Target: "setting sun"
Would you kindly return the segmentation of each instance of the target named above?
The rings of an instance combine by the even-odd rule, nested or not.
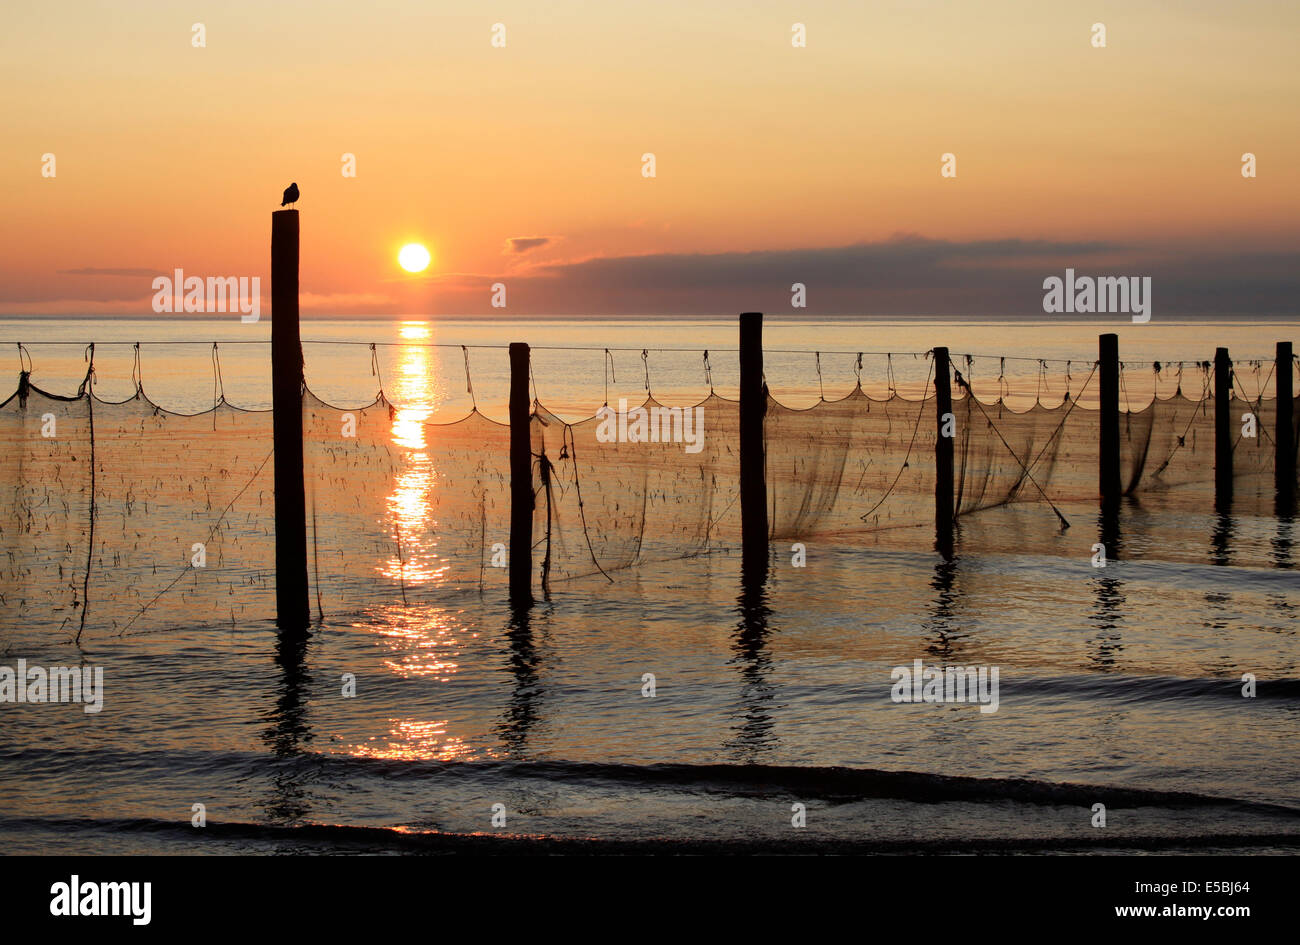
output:
[[[411,243],[402,247],[398,255],[398,262],[404,270],[413,273],[421,272],[427,268],[431,261],[431,254],[425,246],[417,243]]]

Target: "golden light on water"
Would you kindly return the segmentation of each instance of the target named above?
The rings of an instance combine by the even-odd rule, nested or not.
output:
[[[394,405],[391,433],[393,443],[407,453],[386,504],[393,534],[400,547],[400,554],[393,555],[381,568],[382,575],[409,585],[419,585],[434,579],[447,571],[449,564],[439,560],[436,549],[433,491],[437,472],[427,451],[426,423],[436,407],[431,349],[419,344],[432,336],[428,323],[408,321],[399,326],[399,336],[413,344],[400,346],[390,400]]]
[[[349,751],[352,756],[372,759],[409,761],[426,760],[445,761],[472,760],[475,751],[462,737],[450,736],[446,733],[447,720],[391,719],[389,733],[384,740],[373,738],[368,742],[352,746]]]
[[[458,660],[465,643],[476,635],[442,608],[389,606],[375,612],[358,628],[374,633],[391,655],[382,662],[396,678],[417,678],[429,682],[448,682],[459,669]],[[389,718],[387,733],[347,747],[347,752],[356,757],[395,760],[471,760],[479,754],[463,737],[448,734],[449,719]]]

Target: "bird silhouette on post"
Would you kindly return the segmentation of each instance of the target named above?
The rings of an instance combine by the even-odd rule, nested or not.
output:
[[[299,187],[294,181],[283,193],[282,207],[296,203],[299,198]]]

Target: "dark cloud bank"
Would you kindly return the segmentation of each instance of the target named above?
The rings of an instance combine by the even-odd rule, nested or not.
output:
[[[886,242],[824,248],[713,254],[669,254],[602,258],[537,266],[525,277],[510,276],[512,313],[587,313],[703,314],[755,310],[775,313],[791,311],[791,284],[799,282],[807,286],[807,313],[833,315],[1043,316],[1044,279],[1073,267],[1079,275],[1151,276],[1154,314],[1161,315],[1293,315],[1300,312],[1300,252],[1171,251],[1157,246],[1138,246],[1096,241],[1066,242],[1011,240],[956,242],[902,236]]]

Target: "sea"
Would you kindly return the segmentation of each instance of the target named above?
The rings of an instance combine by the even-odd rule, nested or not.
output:
[[[525,614],[494,593],[434,604],[390,604],[318,622],[305,642],[282,641],[272,624],[204,624],[122,639],[7,645],[0,626],[0,666],[102,666],[104,707],[0,702],[0,843],[5,854],[467,853],[1206,853],[1292,854],[1300,850],[1300,598],[1293,517],[1181,512],[1132,514],[1123,525],[1132,553],[1100,570],[1084,556],[980,542],[981,516],[1003,528],[1033,527],[1041,508],[975,512],[951,559],[923,549],[823,547],[808,570],[776,569],[761,591],[742,588],[740,558],[721,555],[649,564],[608,579],[566,581]],[[530,344],[537,402],[573,421],[618,398],[692,404],[710,390],[736,395],[736,318],[445,318],[303,319],[306,385],[330,405],[365,406],[379,392],[425,420],[456,420],[472,409],[506,419],[509,343]],[[1199,391],[1198,366],[1228,346],[1246,385],[1266,383],[1276,341],[1300,339],[1296,320],[1015,321],[1013,319],[768,318],[764,372],[773,397],[795,407],[865,389],[917,390],[926,377],[926,351],[942,344],[979,388],[1053,405],[1092,369],[1099,332],[1118,333],[1128,399]],[[93,391],[103,400],[125,400],[139,383],[154,403],[182,414],[207,410],[217,399],[252,410],[270,406],[269,322],[246,324],[232,319],[0,319],[0,362],[49,393],[74,395],[93,363]],[[924,665],[997,667],[997,711],[974,704],[894,700],[898,670]],[[1096,528],[1096,508],[1064,509],[1083,528]],[[1178,554],[1142,554],[1178,542]]]

